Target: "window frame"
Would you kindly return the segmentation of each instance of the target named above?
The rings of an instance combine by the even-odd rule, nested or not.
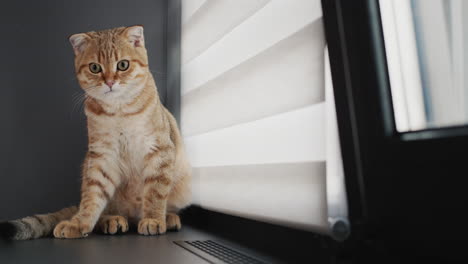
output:
[[[460,248],[460,240],[464,231],[448,232],[442,227],[452,225],[446,216],[468,204],[468,198],[463,193],[464,180],[460,177],[453,177],[468,161],[468,126],[447,127],[408,132],[398,132],[396,128],[388,73],[384,39],[381,25],[378,0],[322,0],[326,36],[329,49],[338,123],[344,166],[350,218],[352,229],[352,241],[383,241],[388,249],[399,249],[389,254],[407,254],[425,256],[434,256],[441,259],[457,259],[463,257],[454,249]]]

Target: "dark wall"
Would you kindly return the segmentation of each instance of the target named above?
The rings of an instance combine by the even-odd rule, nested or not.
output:
[[[166,94],[166,32],[167,0],[118,0],[106,1],[88,0],[74,1],[50,0],[32,1],[3,1],[0,6],[0,219],[9,219],[36,213],[53,211],[79,202],[80,168],[86,149],[86,130],[84,114],[80,105],[75,103],[75,96],[81,92],[74,74],[73,61],[73,53],[67,39],[70,34],[128,25],[143,24],[151,69],[155,78],[162,100]]]

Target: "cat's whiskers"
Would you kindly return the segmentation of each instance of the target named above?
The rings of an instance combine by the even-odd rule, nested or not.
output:
[[[76,95],[76,97],[72,100],[73,104],[72,110],[71,113],[72,115],[75,111],[75,109],[78,109],[78,112],[81,112],[82,110],[82,106],[84,101],[86,97],[84,93]]]
[[[78,107],[78,112],[79,112],[83,111],[84,105],[83,103],[89,96],[87,92],[91,92],[101,87],[98,85],[96,86],[88,87],[86,90],[86,92],[80,91],[73,94],[75,95],[72,95],[72,99],[73,105],[71,113],[72,115],[77,107]]]

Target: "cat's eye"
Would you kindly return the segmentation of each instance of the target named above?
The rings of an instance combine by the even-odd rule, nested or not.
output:
[[[122,60],[118,62],[117,67],[118,70],[123,71],[127,70],[129,67],[129,61],[127,60]]]
[[[102,69],[100,65],[96,63],[90,63],[89,66],[89,68],[91,72],[96,74],[102,71]]]

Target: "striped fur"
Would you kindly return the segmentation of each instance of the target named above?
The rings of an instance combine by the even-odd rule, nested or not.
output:
[[[0,236],[7,239],[16,240],[25,240],[48,236],[51,235],[54,228],[59,222],[66,219],[70,219],[78,210],[74,205],[73,207],[65,208],[57,212],[53,213],[39,215],[35,215],[16,220],[0,223]]]
[[[81,201],[77,210],[66,209],[68,214],[57,212],[54,221],[45,216],[29,217],[0,225],[0,231],[14,239],[28,239],[49,235],[53,228],[53,235],[58,238],[78,238],[85,237],[95,229],[107,234],[127,231],[130,223],[138,226],[138,232],[143,235],[163,234],[169,229],[179,230],[181,226],[177,212],[189,204],[191,197],[191,168],[185,156],[183,142],[175,119],[161,103],[153,77],[149,71],[147,53],[144,43],[143,28],[139,26],[117,28],[98,32],[91,32],[72,35],[70,40],[75,53],[75,66],[77,79],[84,92],[85,113],[87,117],[88,137],[88,150],[83,165],[81,195]],[[122,60],[130,62],[127,70],[118,70],[117,63]],[[103,71],[93,73],[89,66],[92,62],[98,64]],[[47,220],[43,224],[39,220]]]

